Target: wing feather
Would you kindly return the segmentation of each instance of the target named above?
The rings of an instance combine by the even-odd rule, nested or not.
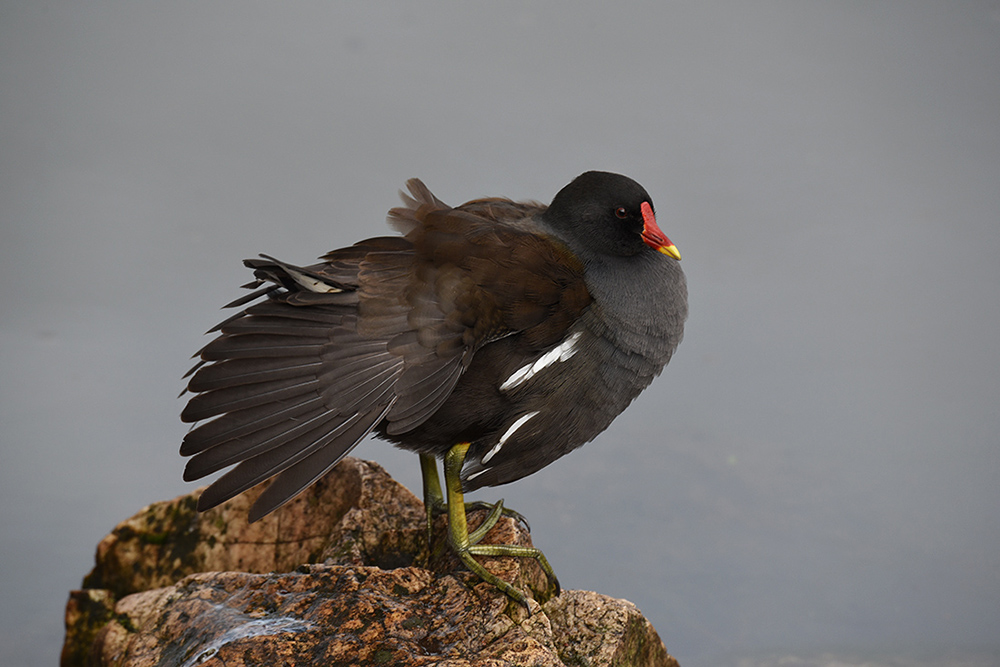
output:
[[[309,455],[281,472],[255,502],[249,513],[249,521],[255,521],[283,505],[325,474],[343,458],[359,441],[365,437],[384,416],[389,406],[382,410],[374,410],[357,418],[344,430],[332,438],[328,438],[323,447],[311,447]]]
[[[281,445],[259,454],[245,459],[211,485],[199,499],[198,509],[208,509],[282,472],[310,456],[314,452],[334,442],[343,434],[350,431],[351,427],[366,415],[353,415],[333,429],[318,429],[289,440]],[[355,444],[356,440],[348,443],[342,442],[343,451],[333,452],[339,461]]]
[[[182,420],[188,422],[196,422],[224,413],[247,409],[283,401],[287,401],[317,393],[319,385],[315,378],[305,378],[297,376],[289,378],[246,385],[229,386],[199,394],[191,399],[182,414]]]
[[[182,444],[181,451],[182,456],[190,456],[234,439],[241,438],[278,424],[284,423],[287,430],[289,423],[308,417],[316,410],[328,412],[320,397],[316,397],[291,405],[279,403],[260,408],[251,408],[246,410],[229,412],[199,426],[186,435]]]
[[[279,423],[255,431],[247,435],[225,441],[191,458],[185,468],[184,477],[186,481],[198,479],[222,469],[286,444],[305,433],[321,429],[327,432],[336,428],[336,422],[343,422],[343,417],[321,408],[317,408],[296,420],[296,426],[289,428],[287,424]]]
[[[226,387],[258,383],[273,380],[278,380],[317,374],[323,366],[321,360],[310,356],[301,357],[255,358],[238,358],[206,366],[199,370],[189,382],[189,390],[196,392],[205,392]]]

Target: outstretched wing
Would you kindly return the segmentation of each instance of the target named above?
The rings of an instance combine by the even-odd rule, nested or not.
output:
[[[589,300],[580,267],[567,262],[564,249],[497,218],[519,211],[523,218],[536,209],[504,200],[481,200],[456,209],[447,208],[416,180],[408,182],[412,197],[404,197],[405,207],[391,210],[390,219],[407,236],[373,238],[325,255],[320,264],[301,268],[267,257],[244,262],[255,271],[254,291],[231,306],[251,305],[216,327],[220,335],[202,350],[187,389],[195,394],[181,415],[185,422],[202,422],[186,435],[180,453],[191,457],[183,476],[190,481],[236,464],[200,497],[199,509],[208,509],[271,477],[276,477],[250,510],[251,522],[278,508],[323,475],[381,422],[387,435],[406,433],[423,423],[446,401],[476,351],[491,341],[515,332],[524,334],[525,345],[542,347],[558,337]]]
[[[219,336],[200,352],[202,360],[187,387],[194,394],[181,416],[186,423],[207,420],[188,433],[181,447],[182,455],[193,456],[185,470],[185,480],[195,480],[237,463],[199,498],[199,508],[208,509],[273,476],[278,475],[251,510],[251,520],[258,519],[289,500],[332,467],[383,418],[394,402],[393,384],[404,371],[405,359],[389,350],[386,336],[365,336],[358,330],[359,289],[368,256],[386,266],[413,264],[413,245],[401,238],[371,239],[328,255],[324,264],[302,268],[267,258],[247,261],[259,280],[249,287],[261,287],[251,297],[269,296],[219,325]],[[405,330],[405,315],[385,318],[381,329]],[[405,290],[401,271],[395,287]]]

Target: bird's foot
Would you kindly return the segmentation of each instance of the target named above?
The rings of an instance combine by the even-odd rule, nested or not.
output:
[[[497,519],[494,519],[490,526],[496,523],[500,516],[506,516],[521,524],[530,532],[530,525],[525,517],[520,513],[503,505],[504,500],[500,499],[495,503],[491,503],[484,501],[473,501],[464,503],[466,514],[479,510],[488,510],[491,514],[498,510]],[[442,500],[439,502],[433,502],[429,505],[428,518],[429,522],[434,517],[439,516],[448,512],[448,505]]]
[[[538,548],[509,544],[480,544],[483,538],[502,516],[508,516],[527,526],[527,522],[522,515],[504,507],[502,500],[492,504],[481,502],[465,503],[461,487],[460,473],[469,444],[461,443],[452,448],[445,457],[445,481],[449,501],[444,504],[433,456],[421,455],[429,536],[434,515],[441,511],[448,511],[448,543],[456,555],[468,569],[484,581],[494,586],[514,601],[528,609],[528,597],[522,591],[488,571],[476,560],[474,556],[532,558],[536,560],[547,577],[550,589],[558,596],[561,590],[553,569],[542,552]],[[488,509],[489,513],[480,525],[472,531],[468,530],[466,512],[473,509]]]
[[[542,551],[533,547],[505,544],[480,544],[472,542],[472,538],[481,531],[480,538],[488,531],[481,526],[468,535],[469,544],[461,544],[449,529],[449,543],[457,557],[463,562],[468,569],[484,581],[494,586],[530,612],[527,596],[524,592],[490,572],[477,561],[473,556],[534,558],[539,564],[546,576],[555,597],[560,594],[561,588],[554,571]]]

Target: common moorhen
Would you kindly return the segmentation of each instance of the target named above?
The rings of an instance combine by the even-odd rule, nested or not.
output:
[[[237,463],[200,496],[199,510],[209,509],[274,476],[250,511],[251,522],[275,510],[320,478],[370,432],[420,455],[428,514],[445,505],[434,458],[444,458],[450,545],[468,568],[524,605],[522,592],[486,571],[472,555],[511,555],[537,558],[559,592],[553,571],[539,550],[513,545],[481,545],[479,540],[505,510],[499,501],[481,527],[469,533],[463,492],[511,482],[535,472],[597,436],[660,373],[681,340],[687,312],[686,283],[677,249],[658,227],[651,198],[640,184],[622,175],[593,171],[580,175],[557,194],[549,206],[500,198],[477,199],[452,209],[439,200],[418,179],[409,180],[403,207],[390,209],[388,220],[403,236],[372,238],[326,254],[320,263],[302,268],[265,256],[243,262],[256,274],[252,293],[228,305],[236,308],[265,297],[214,328],[220,335],[204,348],[187,387],[194,395],[181,415],[184,422],[208,420],[187,433],[180,450],[189,459],[183,479],[195,480]]]

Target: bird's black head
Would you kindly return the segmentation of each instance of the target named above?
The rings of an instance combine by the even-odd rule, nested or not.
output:
[[[677,250],[656,224],[652,200],[644,188],[635,181],[625,176],[609,172],[589,171],[579,176],[558,192],[543,215],[543,219],[567,238],[592,252],[606,255],[629,256],[653,249],[679,260]]]

